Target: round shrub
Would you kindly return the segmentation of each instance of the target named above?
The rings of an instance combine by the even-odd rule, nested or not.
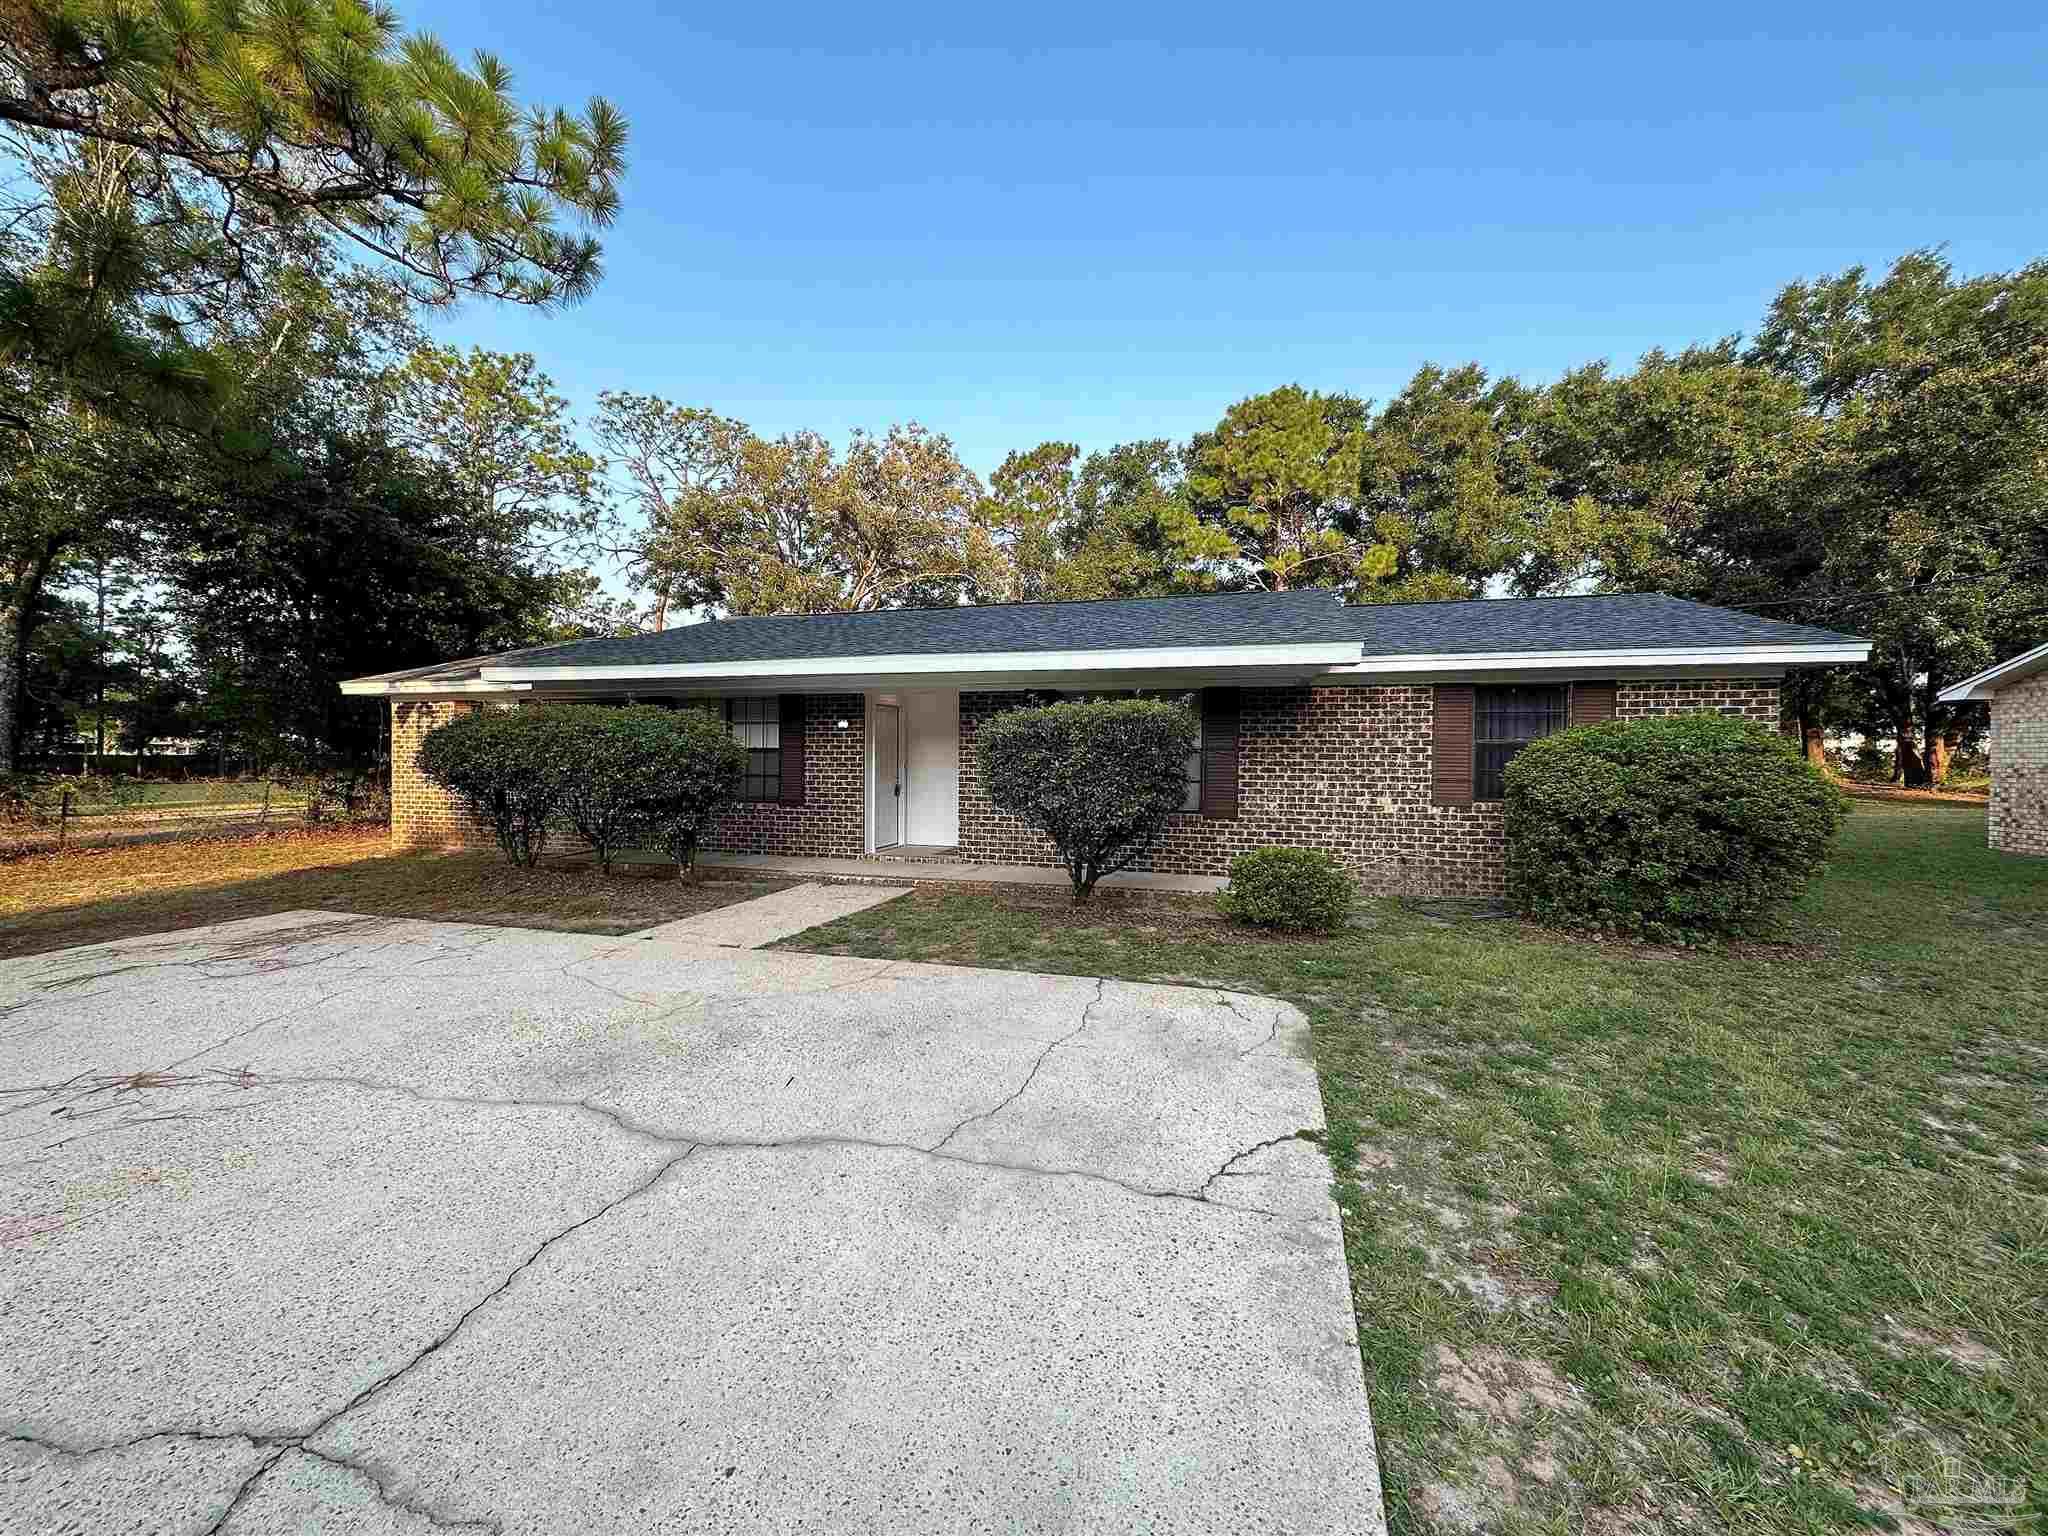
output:
[[[700,711],[647,705],[553,704],[526,712],[556,770],[560,810],[608,873],[618,853],[630,847],[659,846],[688,869],[698,836],[715,813],[739,794],[747,756],[724,723]]]
[[[1240,854],[1230,862],[1230,885],[1218,898],[1219,910],[1228,918],[1255,925],[1296,932],[1331,931],[1342,925],[1354,902],[1354,881],[1340,861],[1323,851],[1281,847],[1266,847]]]
[[[485,708],[459,716],[428,733],[421,744],[417,766],[425,776],[444,787],[491,828],[499,846],[513,863],[529,867],[538,860],[548,839],[549,824],[560,804],[563,758],[549,730],[536,724],[537,711]]]
[[[553,821],[566,821],[593,850],[607,873],[619,852],[629,847],[659,847],[688,870],[704,828],[740,792],[747,755],[723,722],[703,712],[642,705],[553,704],[530,708],[490,709],[459,717],[427,734],[418,760],[423,773],[449,789],[491,827],[500,846],[516,864],[533,865],[545,847]]]
[[[1794,898],[1823,864],[1848,802],[1785,738],[1756,724],[1715,715],[1691,715],[1580,727],[1527,744],[1505,771],[1508,899],[1513,908],[1540,921],[1680,939],[1752,930],[1773,904]]]
[[[642,845],[662,849],[686,873],[692,869],[699,840],[716,816],[739,797],[749,756],[724,720],[701,709],[657,710],[651,712],[665,717],[659,724],[638,733],[645,750],[642,795],[632,808],[630,834]]]
[[[1072,879],[1075,903],[1090,901],[1098,879],[1130,864],[1152,841],[1186,797],[1186,759],[1199,745],[1199,728],[1190,712],[1176,704],[1145,700],[1094,700],[1017,709],[993,717],[976,732],[976,759],[981,779],[993,803],[1043,832],[1054,844]]]

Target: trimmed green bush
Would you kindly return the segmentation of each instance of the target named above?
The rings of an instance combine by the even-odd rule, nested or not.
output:
[[[607,874],[621,850],[645,846],[661,848],[685,870],[692,868],[697,842],[714,816],[739,795],[747,755],[723,722],[702,712],[641,705],[556,704],[510,710],[492,709],[457,718],[428,734],[421,746],[420,770],[452,792],[492,828],[498,844],[517,865],[532,866],[544,850],[552,821],[566,820],[595,853]]]
[[[687,874],[692,870],[699,841],[717,815],[738,799],[749,757],[724,720],[701,710],[688,710],[655,712],[666,716],[666,728],[654,734],[653,752],[647,763],[646,796],[635,808],[633,833],[637,843],[662,849]]]
[[[548,731],[536,727],[537,711],[488,708],[457,717],[429,733],[422,742],[417,765],[425,776],[444,787],[491,829],[500,848],[515,865],[530,867],[539,859],[548,839],[550,823],[561,802],[563,757]]]
[[[1052,840],[1072,880],[1075,904],[1089,902],[1099,879],[1127,866],[1150,844],[1186,797],[1185,761],[1199,744],[1199,728],[1192,715],[1180,705],[1148,700],[1098,700],[1019,709],[992,717],[976,733],[976,754],[981,779],[995,806],[1028,822]]]
[[[1528,744],[1505,772],[1508,899],[1513,909],[1541,921],[1682,940],[1753,930],[1773,905],[1793,898],[1822,867],[1848,802],[1787,739],[1756,724],[1715,715],[1691,715],[1580,727]]]
[[[640,705],[557,704],[529,712],[560,762],[560,809],[608,873],[621,850],[650,844],[687,853],[676,861],[688,868],[698,834],[717,809],[738,795],[747,757],[724,724],[701,712]]]
[[[1355,892],[1352,876],[1336,858],[1319,850],[1269,846],[1240,854],[1230,862],[1230,884],[1217,900],[1223,916],[1253,925],[1297,932],[1329,932],[1341,926],[1352,908]]]

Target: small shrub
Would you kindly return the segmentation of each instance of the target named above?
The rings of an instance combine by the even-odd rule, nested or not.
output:
[[[1071,878],[1076,905],[1091,900],[1098,880],[1130,864],[1152,841],[1186,796],[1185,761],[1199,744],[1199,729],[1192,715],[1179,705],[1149,700],[1075,701],[1009,711],[980,726],[975,749],[981,778],[995,806],[1026,821],[1051,838]]]
[[[381,773],[342,769],[314,776],[290,786],[304,794],[303,818],[310,824],[337,823],[368,826],[388,824],[390,817],[390,800],[388,782]]]
[[[1241,854],[1230,862],[1230,886],[1218,897],[1218,907],[1225,917],[1259,926],[1299,932],[1330,932],[1341,926],[1352,908],[1355,893],[1352,876],[1337,859],[1319,850],[1267,846]]]
[[[1505,772],[1509,904],[1537,920],[1685,940],[1752,929],[1773,904],[1793,898],[1823,865],[1848,801],[1787,739],[1760,726],[1714,714],[1584,726],[1529,743]]]
[[[418,762],[421,773],[447,789],[491,829],[500,848],[515,865],[530,867],[537,862],[547,842],[551,821],[561,803],[563,772],[567,759],[558,731],[538,718],[548,712],[491,708],[459,716],[429,733],[422,742]]]

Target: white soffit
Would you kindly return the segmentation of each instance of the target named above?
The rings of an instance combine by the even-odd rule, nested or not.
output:
[[[1985,670],[1941,692],[1938,697],[1941,702],[1951,703],[1990,700],[2002,688],[2021,681],[2039,672],[2048,671],[2048,644],[2044,644]]]

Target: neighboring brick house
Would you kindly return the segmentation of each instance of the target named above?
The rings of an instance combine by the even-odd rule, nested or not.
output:
[[[346,691],[392,699],[394,839],[403,846],[478,846],[489,835],[415,768],[419,740],[458,710],[561,699],[675,700],[719,707],[750,752],[749,796],[713,829],[707,852],[1041,865],[1058,862],[1043,836],[990,802],[975,767],[975,733],[991,715],[1029,699],[1132,690],[1187,698],[1202,720],[1202,749],[1189,760],[1187,804],[1133,868],[1215,876],[1242,850],[1276,844],[1321,848],[1340,856],[1372,891],[1443,895],[1499,892],[1505,867],[1499,771],[1523,742],[1575,722],[1710,710],[1777,724],[1779,679],[1788,666],[1861,661],[1866,641],[1651,594],[1347,607],[1325,592],[1231,594],[718,620],[645,636],[576,642],[349,682]]]
[[[1990,710],[1989,754],[1992,775],[1987,837],[1991,848],[2013,853],[2048,856],[2048,644],[2009,659],[1941,693],[1944,703],[1987,702]]]

